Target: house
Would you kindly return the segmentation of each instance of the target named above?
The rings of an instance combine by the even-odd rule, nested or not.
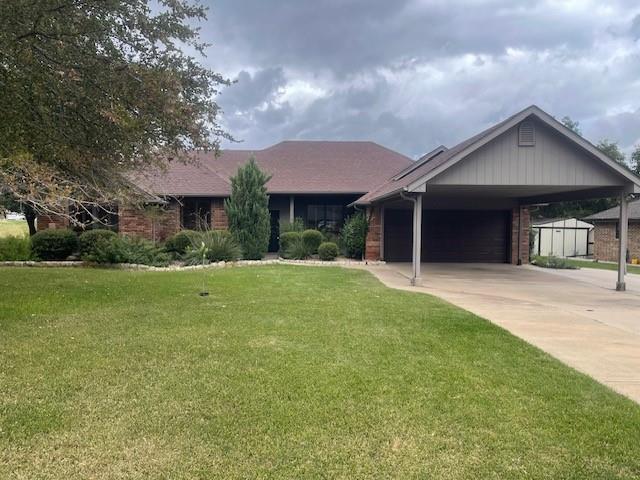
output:
[[[267,184],[269,196],[269,208],[272,218],[272,236],[269,251],[278,250],[278,229],[280,224],[300,217],[307,227],[335,233],[339,231],[346,217],[356,209],[350,204],[397,172],[413,164],[412,159],[372,142],[352,141],[285,141],[262,150],[223,150],[217,158],[213,153],[194,155],[190,163],[173,162],[166,173],[137,177],[136,183],[144,190],[164,200],[162,217],[149,215],[143,210],[125,206],[118,207],[118,215],[109,221],[120,233],[136,235],[150,239],[163,240],[180,229],[198,229],[202,220],[215,229],[227,229],[227,219],[224,208],[224,199],[231,194],[231,177],[253,156],[261,169],[272,177]],[[65,227],[69,224],[64,218],[43,216],[38,219],[39,228]]]
[[[529,206],[543,203],[594,198],[619,197],[622,204],[620,249],[625,249],[626,208],[628,195],[640,192],[640,179],[536,106],[531,106],[451,148],[440,146],[416,161],[373,143],[365,142],[284,142],[256,152],[227,150],[218,158],[199,156],[196,164],[172,164],[166,174],[140,180],[140,187],[166,200],[167,216],[156,225],[140,211],[120,206],[118,223],[120,232],[149,236],[153,230],[162,238],[179,229],[197,226],[196,219],[203,216],[215,228],[226,228],[223,200],[230,192],[229,179],[253,152],[260,167],[272,176],[268,186],[273,225],[301,216],[308,226],[336,230],[350,209],[366,209],[370,226],[366,243],[366,258],[412,262],[412,284],[420,283],[421,262],[494,262],[518,264],[529,262]],[[617,288],[624,289],[624,268],[620,268]],[[57,226],[59,219],[44,218],[42,224]]]
[[[618,206],[592,215],[584,218],[595,225],[594,232],[594,258],[599,260],[608,261],[618,261],[619,255],[618,245],[620,241],[620,225],[619,221],[620,207]],[[635,258],[640,259],[640,198],[629,203],[628,208],[628,216],[629,220],[628,233],[628,246],[627,261]]]
[[[554,219],[539,219],[531,222],[531,230],[533,237],[532,254],[544,256],[571,257],[587,257],[593,255],[593,233],[594,225],[585,222],[575,218],[558,218]]]

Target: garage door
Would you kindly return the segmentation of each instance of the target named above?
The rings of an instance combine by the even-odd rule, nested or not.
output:
[[[423,214],[422,249],[422,260],[426,262],[466,262],[503,263],[507,262],[509,250],[509,227],[510,215],[508,211],[465,211],[443,210],[425,210]],[[386,210],[385,215],[385,256],[388,261],[411,261],[412,225],[412,212],[408,210]]]

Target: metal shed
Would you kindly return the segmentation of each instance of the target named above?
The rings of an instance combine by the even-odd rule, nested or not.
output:
[[[549,219],[533,221],[532,223],[531,230],[534,236],[532,253],[538,255],[546,256],[569,257],[587,257],[593,255],[593,244],[594,246],[593,233],[594,225],[585,222],[574,218],[563,218],[559,219]]]

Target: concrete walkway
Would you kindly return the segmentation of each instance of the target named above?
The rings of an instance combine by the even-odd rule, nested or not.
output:
[[[366,267],[387,286],[415,292],[433,294],[489,320],[552,355],[567,364],[640,403],[640,276],[628,275],[627,292],[615,292],[616,273],[611,271],[584,269],[573,271],[546,270],[531,266],[523,266],[476,264],[423,264],[423,286],[412,288],[407,280],[411,270],[411,264],[389,264]]]

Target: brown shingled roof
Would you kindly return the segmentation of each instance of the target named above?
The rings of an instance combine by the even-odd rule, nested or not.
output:
[[[260,168],[272,177],[267,186],[269,193],[364,193],[412,164],[412,159],[372,142],[346,141],[285,141],[262,150],[224,150],[219,157],[209,154],[194,154],[194,163],[184,164],[176,162],[170,164],[167,173],[151,175],[139,181],[149,190],[159,195],[182,196],[226,196],[230,194],[230,178],[253,154]]]
[[[584,219],[586,221],[604,221],[619,220],[620,208],[621,207],[617,206],[612,208],[593,214],[589,216]],[[640,199],[629,202],[628,211],[628,218],[631,220],[636,220],[640,219]]]

